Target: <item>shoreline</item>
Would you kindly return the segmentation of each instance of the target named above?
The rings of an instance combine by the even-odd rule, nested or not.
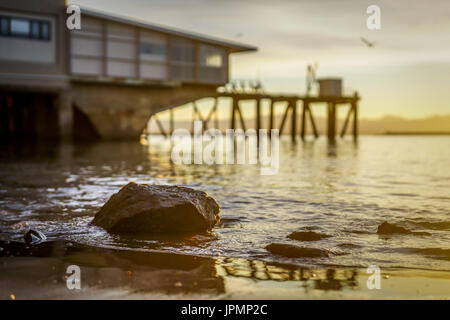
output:
[[[270,263],[264,261],[222,257],[210,258],[164,252],[144,252],[140,251],[99,248],[70,243],[63,245],[61,241],[47,243],[31,256],[0,256],[0,299],[7,300],[13,295],[15,299],[295,299],[450,299],[450,271],[436,271],[416,269],[388,268],[381,270],[381,289],[368,289],[366,283],[369,275],[365,269],[345,267],[322,267],[306,268],[293,265]],[[69,265],[78,265],[81,271],[81,290],[68,290],[66,283],[68,275],[66,271]]]

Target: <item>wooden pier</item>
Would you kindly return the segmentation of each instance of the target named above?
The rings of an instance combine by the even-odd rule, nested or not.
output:
[[[357,92],[350,96],[311,96],[289,95],[279,95],[256,92],[222,92],[214,96],[214,102],[212,107],[206,116],[202,115],[197,105],[197,102],[192,102],[193,112],[193,121],[198,120],[202,121],[204,130],[208,129],[210,121],[215,120],[215,127],[218,128],[218,99],[223,98],[227,98],[231,99],[230,129],[235,129],[239,126],[246,132],[246,123],[241,102],[246,101],[253,101],[255,110],[255,128],[257,132],[263,128],[262,121],[261,105],[263,100],[269,101],[270,105],[268,130],[274,129],[278,129],[280,135],[282,134],[287,122],[291,120],[291,140],[295,143],[299,134],[302,140],[305,140],[306,132],[309,121],[315,138],[319,138],[319,134],[313,114],[313,106],[319,104],[327,104],[327,137],[329,142],[335,142],[337,133],[337,113],[338,107],[347,107],[347,112],[341,132],[339,134],[341,138],[345,136],[350,122],[352,122],[352,135],[355,142],[358,138],[358,102],[360,98]],[[165,137],[172,133],[174,128],[173,109],[170,109],[170,129],[168,133],[164,130],[163,126],[156,116],[153,116],[161,132]],[[278,127],[275,122],[275,111],[279,104],[287,105],[282,114],[281,122]],[[300,120],[301,125],[300,132],[297,131],[297,121]]]

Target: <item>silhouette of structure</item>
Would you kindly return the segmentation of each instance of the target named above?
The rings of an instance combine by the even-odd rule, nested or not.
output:
[[[281,95],[265,93],[262,89],[250,88],[246,90],[247,86],[241,84],[241,89],[238,89],[235,84],[227,84],[222,91],[210,97],[214,99],[214,103],[207,116],[202,115],[197,105],[197,101],[192,101],[193,115],[192,121],[199,120],[203,122],[203,128],[206,130],[213,119],[215,120],[215,128],[218,128],[218,100],[222,98],[229,98],[231,101],[231,111],[229,129],[236,129],[239,125],[245,131],[247,128],[243,108],[241,102],[246,101],[254,101],[255,115],[255,123],[254,127],[257,131],[262,128],[262,118],[261,105],[263,100],[269,101],[270,105],[269,124],[268,129],[279,129],[279,134],[282,134],[290,118],[291,124],[291,128],[290,133],[292,142],[296,142],[298,134],[300,134],[301,139],[305,141],[308,119],[311,125],[313,134],[315,138],[319,138],[319,133],[317,129],[312,111],[313,105],[322,104],[327,104],[327,137],[330,142],[335,142],[337,131],[337,108],[348,106],[348,110],[346,116],[345,121],[340,133],[341,139],[346,133],[350,122],[353,122],[352,134],[354,141],[357,141],[358,135],[358,101],[361,99],[356,91],[353,95],[345,96],[336,91],[332,94],[328,94],[330,90],[321,90],[318,96],[300,95]],[[166,131],[156,115],[153,116],[161,133],[166,137],[173,132],[174,126],[173,110],[171,110],[170,121],[170,130]],[[275,122],[275,108],[279,105],[286,105],[283,114],[281,122],[278,126]],[[336,79],[323,79],[318,81],[322,88],[330,81],[336,81]],[[298,130],[297,120],[300,120],[300,130]]]
[[[0,115],[0,137],[7,140],[18,138],[43,138],[74,137],[78,139],[138,139],[151,114],[204,97],[216,94],[217,87],[228,82],[228,62],[230,54],[257,50],[254,47],[123,18],[81,8],[81,30],[67,30],[66,20],[69,16],[66,12],[66,6],[64,0],[21,1],[5,0],[0,3]]]
[[[217,97],[227,97],[232,99],[230,128],[236,128],[238,117],[243,129],[246,128],[240,101],[251,100],[256,102],[256,129],[261,129],[261,100],[270,100],[270,129],[279,128],[281,134],[289,116],[292,122],[291,139],[296,142],[298,106],[301,102],[301,138],[305,138],[307,118],[310,120],[314,135],[318,137],[311,106],[317,103],[328,103],[328,139],[334,142],[336,133],[336,113],[338,105],[351,104],[341,136],[345,134],[348,123],[353,114],[353,137],[357,139],[358,95],[342,96],[339,79],[321,79],[319,96],[273,95],[265,93],[260,82],[229,82],[229,55],[240,52],[256,51],[254,47],[136,21],[85,9],[81,9],[81,30],[69,31],[66,25],[66,6],[63,0],[19,1],[5,0],[0,3],[0,140],[73,138],[77,140],[118,139],[138,139],[152,115],[162,133],[166,134],[156,114],[192,102],[195,115],[207,126],[212,117],[218,122]],[[216,103],[206,118],[202,116],[196,104],[200,98],[215,97]],[[281,123],[278,128],[274,122],[274,107],[277,102],[287,103]],[[174,129],[173,111],[171,111],[170,132]],[[219,93],[218,88],[224,86],[226,90]]]

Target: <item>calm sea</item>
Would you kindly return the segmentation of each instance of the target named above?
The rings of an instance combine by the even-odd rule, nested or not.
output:
[[[350,141],[340,141],[334,146],[328,145],[325,139],[292,145],[287,138],[280,144],[280,168],[277,175],[261,176],[258,165],[173,165],[170,160],[170,143],[158,137],[152,137],[150,145],[142,145],[136,142],[101,143],[87,146],[61,145],[57,147],[45,146],[2,148],[0,163],[0,220],[1,238],[19,239],[26,228],[39,229],[51,239],[63,239],[99,247],[178,252],[214,257],[234,257],[282,262],[303,266],[339,266],[366,267],[373,264],[383,267],[419,268],[450,271],[450,136],[362,136],[357,146]],[[216,199],[221,206],[222,221],[211,233],[187,238],[167,237],[152,238],[111,235],[89,223],[98,210],[112,194],[129,181],[153,184],[178,184],[204,190]],[[276,242],[330,250],[330,256],[326,258],[283,258],[269,253],[264,246]],[[323,240],[305,243],[285,238],[290,232],[302,230],[312,230],[332,236]],[[381,236],[376,233],[378,226],[385,221],[426,235],[414,234]]]

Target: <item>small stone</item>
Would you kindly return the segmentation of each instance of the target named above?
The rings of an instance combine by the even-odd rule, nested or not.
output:
[[[394,224],[389,223],[385,221],[379,225],[377,230],[377,234],[407,234],[411,233],[411,231],[405,228],[398,226]]]
[[[298,232],[293,232],[287,236],[289,239],[301,241],[317,241],[322,240],[322,239],[331,237],[331,236],[324,234],[317,233],[312,231],[296,231]]]
[[[400,234],[421,235],[425,235],[427,236],[432,234],[425,232],[415,232],[407,229],[403,227],[392,224],[385,221],[379,225],[377,230],[377,234],[387,235],[388,234]]]

